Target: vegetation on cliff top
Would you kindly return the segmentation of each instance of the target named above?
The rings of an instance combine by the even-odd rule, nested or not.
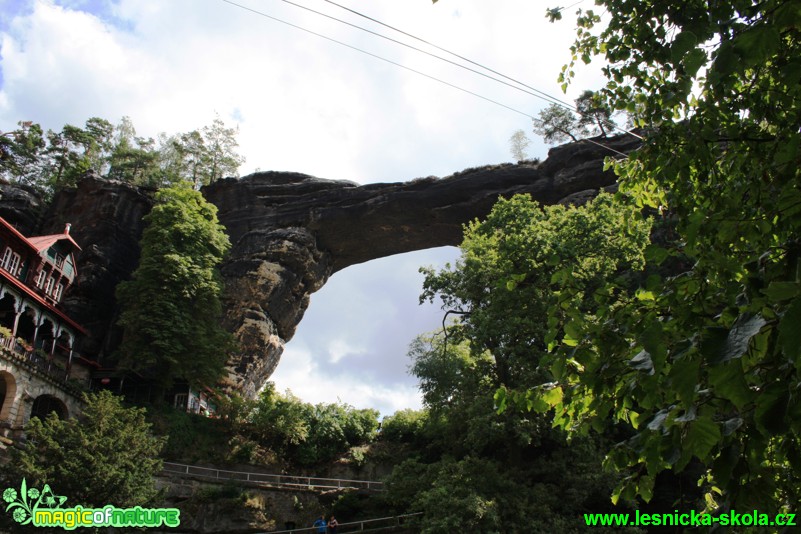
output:
[[[236,152],[238,129],[229,127],[218,117],[211,124],[189,132],[169,135],[161,132],[156,139],[138,136],[130,117],[123,117],[116,127],[105,119],[94,117],[87,120],[84,127],[65,125],[59,133],[51,130],[44,132],[40,125],[29,121],[19,121],[17,129],[0,134],[0,176],[10,182],[32,186],[46,193],[51,193],[64,187],[74,186],[83,175],[90,170],[108,178],[142,186],[163,187],[187,181],[196,189],[225,177],[238,176],[237,170],[245,159]]]

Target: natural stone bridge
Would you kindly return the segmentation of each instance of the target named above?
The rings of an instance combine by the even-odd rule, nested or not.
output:
[[[539,164],[500,165],[467,170],[445,178],[423,178],[404,183],[359,185],[352,182],[326,180],[295,173],[262,172],[240,179],[223,179],[204,189],[205,196],[219,208],[220,221],[226,226],[233,245],[228,261],[221,267],[226,286],[224,301],[225,326],[237,336],[242,351],[230,360],[231,385],[252,396],[274,371],[286,342],[291,339],[308,305],[310,294],[320,289],[333,273],[355,264],[398,253],[460,243],[464,223],[487,214],[499,196],[528,193],[541,202],[549,204],[595,194],[598,189],[614,184],[614,174],[602,171],[604,158],[614,153],[591,143],[576,143],[552,149],[547,160]],[[73,189],[59,193],[38,225],[30,215],[38,201],[32,195],[11,186],[0,186],[0,215],[31,232],[25,225],[37,224],[39,233],[61,230],[65,221],[73,223],[72,235],[84,249],[78,260],[80,279],[64,304],[71,315],[93,333],[83,345],[83,352],[97,354],[101,360],[119,344],[120,332],[114,325],[118,314],[113,293],[118,282],[129,277],[138,262],[138,241],[142,231],[142,218],[152,206],[152,191],[90,177]],[[632,137],[619,137],[602,141],[617,152],[628,152],[639,143]]]

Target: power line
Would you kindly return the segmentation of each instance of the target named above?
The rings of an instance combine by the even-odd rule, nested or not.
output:
[[[489,78],[562,107],[581,116],[584,116],[575,105],[567,103],[554,96],[544,92],[514,78],[510,77],[491,68],[428,41],[371,17],[360,12],[337,3],[332,0],[323,0],[326,2],[406,36],[453,56],[519,85],[529,90],[527,91],[503,81],[475,70],[403,43],[400,44],[456,65],[462,68]],[[612,122],[612,128],[627,133],[637,138],[642,139],[639,135],[618,126]],[[560,8],[556,11],[568,9],[581,3],[585,0],[580,0],[568,6]],[[345,23],[371,33],[375,32],[347,23]],[[384,38],[397,42],[398,41],[385,37]]]
[[[541,120],[529,114],[482,95],[433,76],[388,59],[373,53],[322,34],[249,7],[242,5],[231,0],[221,0],[224,2],[257,15],[280,23],[340,45],[409,71],[465,93],[469,94],[476,97],[527,117],[533,121],[542,122]],[[603,144],[588,138],[585,141],[610,151],[625,158],[629,156]],[[298,5],[286,0],[281,0],[294,5]]]
[[[494,71],[468,59],[426,42],[407,33],[395,29],[401,33],[448,53],[456,57],[509,80],[523,86],[523,88],[464,65],[409,44],[335,17],[289,0],[280,0],[283,2],[370,34],[380,38],[448,63],[457,67],[479,75],[535,97],[543,99],[556,104],[566,106],[563,102],[545,93]],[[325,0],[334,5],[388,27],[394,29],[374,19],[361,14],[344,6]]]
[[[524,91],[528,94],[550,101],[559,105],[573,109],[571,105],[566,103],[555,97],[499,72],[495,70],[449,50],[414,35],[382,22],[374,18],[330,0],[323,0],[326,2],[399,33],[453,56],[519,85],[533,92],[534,94]],[[473,72],[477,71],[435,55],[433,56]],[[479,74],[508,85],[508,83],[501,81],[479,72]],[[514,87],[519,90],[523,90],[517,87]],[[413,48],[409,45],[403,45]],[[427,52],[423,52],[432,55],[434,55]]]
[[[221,0],[224,2],[234,6],[261,16],[289,26],[302,31],[367,55],[427,78],[492,103],[527,117],[533,120],[539,120],[529,114],[469,90],[436,77],[406,66],[373,53],[322,34],[297,25],[229,0]]]

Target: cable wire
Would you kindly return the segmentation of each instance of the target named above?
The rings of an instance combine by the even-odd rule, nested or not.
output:
[[[519,90],[562,107],[581,116],[586,115],[579,111],[575,105],[565,102],[554,96],[544,92],[516,79],[499,72],[491,68],[407,32],[331,0],[323,0],[326,2],[354,14],[432,47],[517,84],[529,90],[528,91],[512,86]],[[472,72],[477,72],[470,68],[432,54],[422,51],[422,52],[447,62],[454,64]],[[611,123],[613,129],[627,133],[639,139],[643,138],[635,133]],[[561,11],[573,7],[585,1],[579,0],[569,6],[557,9]],[[479,72],[479,74],[509,86],[509,83],[503,81]],[[404,43],[400,43],[407,47],[420,50]],[[369,30],[363,30],[372,33],[375,33]]]
[[[518,84],[514,85],[508,82],[438,55],[366,28],[335,17],[289,0],[280,0],[283,2],[351,27],[426,55],[502,84],[529,95],[563,106],[570,107],[563,102],[543,92],[494,71],[470,60],[429,43],[404,32],[400,33],[418,40],[486,70]],[[356,14],[359,13],[333,2],[328,2]],[[360,15],[383,25],[382,23],[364,15]]]
[[[220,0],[226,3],[257,15],[294,28],[364,54],[427,78],[452,88],[471,95],[509,110],[522,115],[536,122],[542,122],[541,120],[529,114],[482,95],[433,76],[388,59],[373,53],[322,34],[249,7],[235,2],[232,0]],[[612,152],[627,159],[627,154],[623,153],[596,141],[587,138],[583,140]],[[294,5],[298,5],[286,0],[281,0]]]

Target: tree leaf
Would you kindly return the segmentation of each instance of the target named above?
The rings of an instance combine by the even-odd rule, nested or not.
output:
[[[773,302],[780,302],[794,298],[800,294],[801,294],[801,285],[797,282],[773,281],[764,289],[761,291]],[[799,201],[801,201],[801,197],[799,197]]]
[[[754,396],[753,392],[749,389],[744,377],[741,361],[740,359],[735,359],[723,364],[711,366],[708,369],[709,380],[714,389],[715,395],[730,400],[738,409],[742,409]]]
[[[698,38],[692,31],[683,31],[677,35],[670,47],[670,52],[673,63],[677,63],[691,50],[698,44]]]
[[[759,64],[769,59],[779,48],[781,41],[778,29],[772,25],[764,24],[760,24],[754,26],[736,37],[733,42],[736,51],[744,61],[747,66]]]
[[[671,368],[668,375],[672,389],[676,392],[678,399],[682,404],[686,408],[693,404],[694,399],[699,377],[699,361],[686,358],[682,358],[674,363]]]
[[[790,360],[794,361],[797,369],[801,369],[801,337],[801,297],[797,297],[790,305],[784,313],[778,327],[778,342],[784,353]]]
[[[705,461],[711,451],[717,444],[721,436],[719,425],[714,422],[710,416],[699,416],[689,425],[689,429],[683,444],[686,450],[703,461]]]
[[[754,420],[758,430],[765,436],[769,437],[786,432],[787,425],[785,418],[787,413],[790,396],[787,385],[780,383],[773,383],[765,391],[756,397],[756,405],[754,413]]]
[[[684,57],[683,63],[688,75],[694,76],[700,68],[707,60],[707,55],[701,48],[695,48]]]

